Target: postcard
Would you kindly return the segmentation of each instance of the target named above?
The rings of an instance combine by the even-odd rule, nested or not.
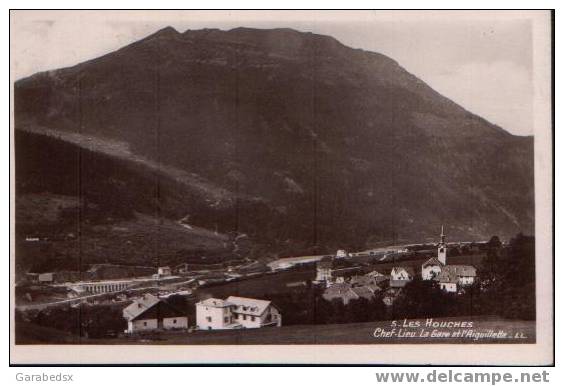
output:
[[[553,263],[552,24],[550,11],[156,11],[80,11],[10,11],[12,208],[11,261],[11,360],[13,364],[168,364],[415,364],[524,365],[553,363],[554,289]]]

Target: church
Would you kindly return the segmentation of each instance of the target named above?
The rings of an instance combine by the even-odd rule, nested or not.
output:
[[[446,237],[444,233],[444,228],[442,225],[441,230],[440,241],[437,247],[437,256],[431,258],[423,263],[421,267],[421,275],[423,280],[436,280],[439,284],[440,288],[447,292],[458,292],[461,287],[473,284],[476,276],[476,268],[470,265],[461,265],[447,264],[447,245],[445,241]]]

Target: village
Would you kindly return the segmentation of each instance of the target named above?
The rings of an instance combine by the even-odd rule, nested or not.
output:
[[[33,320],[33,316],[66,307],[74,309],[84,306],[107,306],[120,311],[124,329],[113,329],[108,336],[141,336],[151,333],[171,331],[191,333],[197,331],[254,329],[283,326],[285,313],[291,325],[296,323],[297,312],[292,305],[278,306],[276,298],[313,291],[325,301],[345,307],[362,300],[367,308],[380,301],[390,310],[408,283],[415,280],[434,283],[444,293],[453,296],[463,295],[477,280],[477,266],[460,262],[469,261],[480,262],[480,250],[484,249],[487,243],[447,243],[443,228],[435,245],[413,245],[358,252],[339,250],[333,255],[282,258],[264,265],[257,261],[243,262],[239,265],[215,270],[194,270],[188,263],[172,267],[164,266],[156,268],[100,264],[94,265],[77,280],[78,276],[68,272],[28,273],[26,282],[20,289],[17,310],[24,315],[24,320]],[[30,290],[35,287],[54,291],[48,296],[40,296]],[[461,249],[469,253],[470,259],[460,256]]]

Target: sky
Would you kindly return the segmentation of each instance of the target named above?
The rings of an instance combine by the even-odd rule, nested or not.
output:
[[[103,55],[140,39],[166,26],[172,26],[180,32],[190,29],[212,28],[229,29],[239,27],[270,28],[288,28],[333,36],[345,45],[387,55],[442,94],[474,113],[516,135],[531,135],[533,131],[534,81],[532,19],[540,15],[515,11],[482,12],[472,11],[315,11],[308,12],[278,11],[245,12],[241,11],[104,11],[11,11],[11,73],[14,80],[39,72],[73,65]]]

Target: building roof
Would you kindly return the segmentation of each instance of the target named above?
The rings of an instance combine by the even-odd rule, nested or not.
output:
[[[158,297],[151,294],[144,294],[143,296],[134,300],[133,303],[126,307],[123,311],[123,317],[130,321],[137,319],[143,316],[147,319],[180,316],[185,316],[185,313],[178,310]]]
[[[368,300],[370,300],[374,298],[374,292],[370,287],[366,286],[360,286],[358,287],[353,287],[351,290],[360,298],[364,298]]]
[[[444,266],[444,264],[440,261],[439,261],[437,257],[433,257],[429,259],[422,264],[422,268],[424,268],[428,266]]]
[[[349,283],[343,282],[341,283],[335,283],[333,284],[324,291],[327,292],[338,292],[347,290],[351,288],[351,286]]]
[[[360,297],[357,293],[353,291],[350,284],[346,283],[335,283],[328,288],[324,291],[323,296],[325,299],[330,300],[337,298],[340,298],[346,305],[349,301],[353,299],[357,299]]]
[[[126,319],[130,320],[134,319],[149,309],[160,301],[159,298],[151,294],[145,294],[141,297],[136,299],[128,306],[123,310],[123,315]]]
[[[451,273],[458,277],[463,276],[468,276],[475,277],[476,275],[476,268],[470,265],[447,265],[442,268],[442,272],[446,271]]]
[[[325,294],[333,296],[340,296],[346,294],[350,292],[352,287],[349,283],[335,283],[329,287],[324,291],[324,295]]]
[[[199,302],[198,304],[209,307],[215,307],[220,308],[229,307],[233,305],[233,304],[228,301],[222,299],[216,298],[209,298]]]
[[[348,283],[337,283],[326,289],[322,296],[326,299],[329,300],[340,298],[346,305],[351,300],[363,298],[369,300],[374,299],[374,292],[381,290],[377,285],[374,289],[370,286],[363,286],[353,287]]]
[[[435,279],[436,280],[440,283],[458,283],[458,276],[451,272],[442,270]]]
[[[375,293],[376,292],[382,291],[382,287],[376,284],[369,284],[365,286],[365,287],[369,288],[371,291]]]
[[[225,300],[233,305],[237,306],[236,312],[251,315],[258,316],[262,315],[271,303],[270,301],[243,297],[230,296]]]
[[[397,270],[395,271],[404,270],[412,277],[415,275],[415,271],[414,271],[413,267],[405,266],[397,266],[392,268],[392,271]]]

